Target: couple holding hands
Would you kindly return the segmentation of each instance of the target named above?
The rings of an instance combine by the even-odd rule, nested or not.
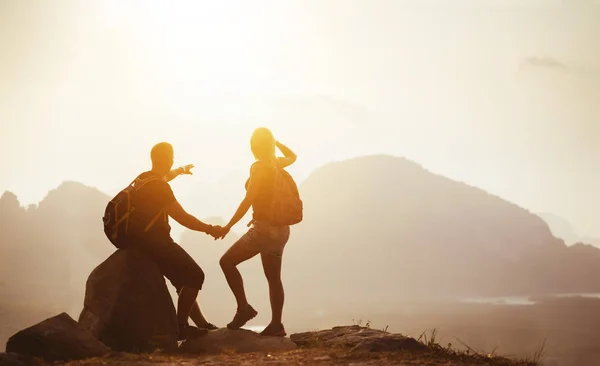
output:
[[[176,199],[168,182],[180,174],[191,174],[192,164],[172,170],[174,159],[173,147],[165,142],[157,144],[151,150],[152,170],[143,173],[130,185],[132,213],[120,219],[114,210],[116,222],[109,226],[110,219],[105,213],[105,231],[111,242],[119,247],[115,242],[116,228],[121,226],[121,221],[126,221],[127,246],[134,246],[156,263],[163,275],[169,279],[178,292],[177,311],[180,341],[196,337],[218,328],[206,320],[196,299],[203,285],[205,276],[203,271],[187,252],[172,239],[170,233],[169,217],[189,229],[206,233],[217,239],[225,237],[233,226],[239,222],[252,207],[253,215],[250,229],[224,253],[220,260],[220,265],[237,302],[237,312],[227,327],[231,329],[239,329],[256,316],[258,312],[247,302],[242,277],[236,266],[260,253],[265,275],[268,282],[272,316],[271,322],[260,334],[266,336],[286,336],[282,320],[282,313],[284,301],[284,291],[281,279],[282,255],[290,234],[290,225],[300,222],[302,218],[302,206],[295,183],[283,169],[296,161],[296,156],[289,148],[277,141],[268,128],[257,128],[250,139],[251,149],[256,161],[251,167],[250,176],[246,183],[246,194],[228,224],[223,227],[206,224],[185,211]],[[277,148],[283,153],[284,157],[275,157]],[[119,195],[107,206],[107,212],[113,209],[112,205]],[[281,199],[281,194],[292,199],[285,202]],[[188,319],[192,319],[196,326],[189,325]],[[113,230],[110,237],[108,227]]]

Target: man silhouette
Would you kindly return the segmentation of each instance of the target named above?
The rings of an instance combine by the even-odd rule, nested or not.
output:
[[[196,300],[205,278],[204,272],[185,250],[175,243],[170,234],[169,216],[188,229],[206,233],[217,238],[222,232],[221,227],[206,224],[186,212],[176,199],[168,182],[181,174],[192,174],[190,170],[194,165],[189,165],[172,170],[174,159],[174,153],[172,145],[164,141],[155,145],[151,150],[152,170],[142,173],[139,177],[140,181],[146,181],[133,197],[133,202],[136,209],[130,220],[130,232],[137,233],[132,241],[137,248],[155,262],[164,276],[168,278],[178,292],[177,313],[180,340],[191,338],[204,334],[209,330],[218,328],[205,319]],[[188,318],[192,319],[197,327],[188,324]]]

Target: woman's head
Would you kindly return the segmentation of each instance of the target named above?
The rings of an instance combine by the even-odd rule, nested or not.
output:
[[[258,160],[266,161],[274,159],[275,155],[275,139],[271,131],[266,128],[262,127],[256,129],[253,133],[251,137],[250,143],[252,152],[255,158]]]

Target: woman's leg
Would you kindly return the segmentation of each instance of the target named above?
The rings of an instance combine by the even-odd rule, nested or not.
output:
[[[268,282],[270,299],[272,314],[272,319],[270,325],[278,326],[282,324],[282,313],[284,302],[284,290],[281,278],[281,274],[282,256],[266,253],[261,253],[261,258],[265,275]]]
[[[237,265],[255,256],[259,251],[252,247],[250,239],[252,238],[253,228],[248,233],[243,236],[233,245],[228,250],[221,258],[220,264],[227,281],[236,299],[237,305],[237,311],[232,321],[226,325],[228,329],[239,329],[258,314],[256,310],[251,307],[247,301],[243,284],[243,280],[239,271]]]
[[[258,254],[258,250],[247,244],[246,236],[249,234],[245,234],[244,236],[229,248],[225,254],[220,258],[220,264],[229,286],[231,289],[236,299],[238,310],[246,308],[248,305],[243,284],[243,280],[239,271],[237,265],[253,257]]]

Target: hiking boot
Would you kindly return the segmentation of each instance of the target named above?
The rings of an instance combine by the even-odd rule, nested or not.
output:
[[[245,325],[248,321],[254,318],[257,314],[259,313],[248,304],[244,309],[238,309],[232,321],[228,325],[227,323],[227,328],[233,330],[238,329]]]
[[[201,336],[205,335],[208,333],[208,329],[195,327],[188,324],[183,324],[185,325],[180,325],[179,328],[178,340],[181,341],[197,338]]]
[[[270,324],[259,334],[262,336],[283,337],[287,335],[284,327],[283,324]]]

